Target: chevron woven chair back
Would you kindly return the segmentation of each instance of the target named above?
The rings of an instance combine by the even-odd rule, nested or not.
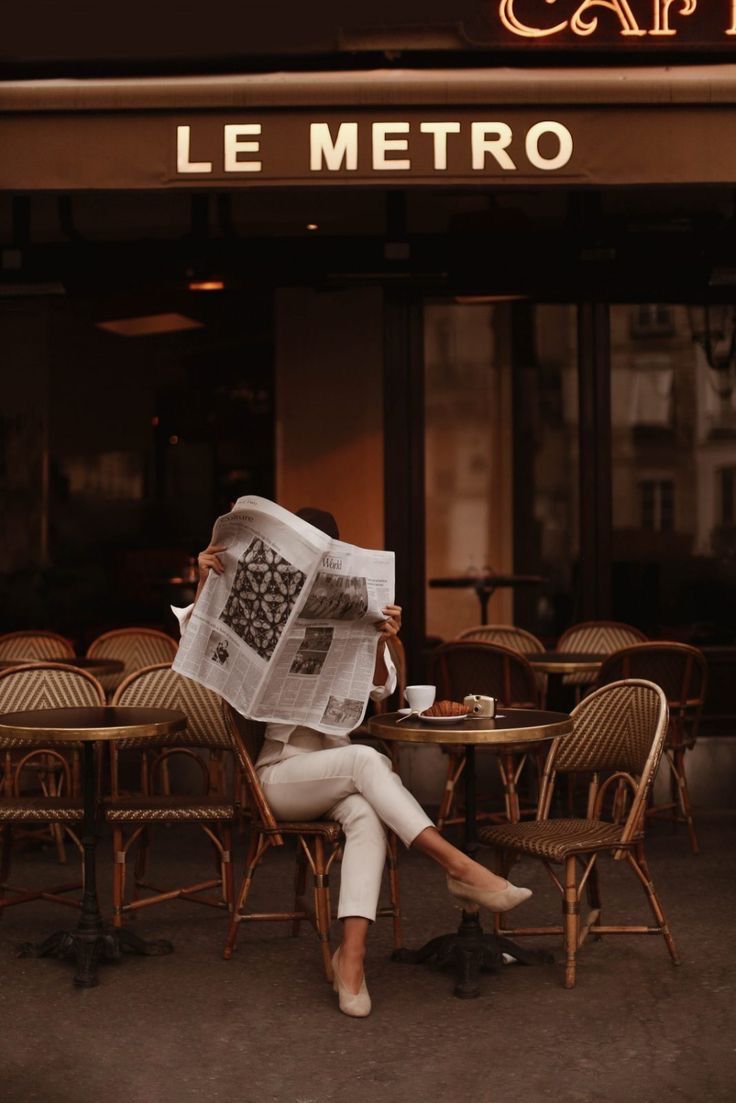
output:
[[[533,669],[523,655],[509,649],[488,643],[460,641],[447,643],[435,649],[431,656],[432,676],[437,686],[438,699],[448,698],[461,702],[467,694],[478,693],[495,697],[506,707],[537,707],[539,700],[538,686]]]
[[[43,631],[23,631],[0,635],[0,659],[26,659],[30,661],[57,658],[62,659],[66,658],[73,659],[75,655],[74,649],[70,641],[64,637],[55,633]]]
[[[124,675],[153,665],[172,662],[176,655],[178,645],[174,639],[159,630],[140,628],[127,628],[109,632],[99,637],[90,644],[86,655],[91,658],[108,658],[122,661],[125,665]]]
[[[638,678],[649,680],[660,686],[665,693],[670,709],[696,709],[703,704],[707,682],[707,662],[702,652],[692,646],[674,642],[647,642],[624,648],[614,653],[604,662],[597,676],[597,684],[602,686],[621,679]]]
[[[554,762],[555,772],[624,771],[636,777],[646,774],[647,780],[652,778],[661,754],[668,716],[667,702],[663,691],[651,681],[631,679],[604,686],[587,696],[571,713],[574,723],[572,733],[559,741]]]
[[[629,645],[647,641],[647,637],[638,629],[632,626],[617,622],[601,622],[586,622],[570,627],[560,636],[556,650],[583,653],[611,653]]]
[[[149,667],[131,674],[116,691],[112,703],[116,705],[168,708],[183,712],[187,717],[187,731],[156,739],[147,738],[118,741],[115,746],[122,748],[150,748],[154,746],[181,745],[233,749],[229,729],[223,716],[221,699],[213,692],[173,671],[169,663]]]
[[[523,654],[536,653],[545,651],[543,643],[533,634],[523,629],[508,625],[480,625],[463,631],[456,637],[458,641],[471,641],[491,643]]]
[[[87,672],[63,665],[48,665],[40,662],[0,672],[0,713],[55,708],[100,706],[105,704],[104,692],[98,681]],[[9,737],[0,737],[0,748],[28,747],[28,743]]]

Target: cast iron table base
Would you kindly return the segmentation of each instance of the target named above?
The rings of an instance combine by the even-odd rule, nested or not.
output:
[[[57,931],[39,943],[22,943],[18,949],[18,957],[68,957],[76,959],[75,987],[88,988],[98,985],[97,967],[100,962],[118,962],[125,952],[148,956],[162,956],[173,952],[173,944],[167,940],[146,941],[126,929],[104,928],[100,922],[99,930],[81,931],[81,923],[74,932]]]
[[[479,998],[481,992],[479,976],[481,971],[496,971],[503,963],[502,954],[507,953],[522,965],[551,964],[555,959],[547,951],[531,951],[522,948],[509,939],[485,932],[480,924],[478,912],[463,910],[462,920],[456,932],[435,937],[418,950],[398,949],[392,955],[392,960],[407,964],[420,964],[434,961],[440,966],[451,965],[455,966],[455,979],[454,996],[463,999]]]
[[[96,776],[94,744],[86,741],[83,746],[83,776],[84,818],[81,842],[83,851],[84,889],[80,919],[74,932],[56,931],[40,943],[23,943],[18,949],[19,956],[47,957],[72,957],[76,958],[75,987],[90,988],[98,985],[97,968],[99,962],[119,961],[124,951],[153,957],[172,953],[173,945],[165,940],[145,941],[126,929],[109,928],[103,922],[98,902],[96,883],[96,853],[97,837]]]
[[[555,960],[549,952],[526,950],[507,938],[483,931],[477,910],[468,911],[463,909],[462,920],[456,932],[435,937],[416,951],[401,948],[393,952],[392,960],[408,964],[419,964],[435,960],[439,966],[454,964],[456,969],[455,997],[466,999],[478,998],[481,993],[479,974],[481,970],[494,971],[503,964],[502,954],[507,953],[522,965],[551,964]],[[474,857],[479,847],[476,822],[475,747],[470,743],[465,747],[466,761],[464,772],[465,816],[463,850]]]

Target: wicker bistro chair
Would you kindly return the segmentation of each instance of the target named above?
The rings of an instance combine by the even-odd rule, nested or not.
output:
[[[537,820],[481,829],[480,840],[500,852],[500,868],[507,871],[517,854],[541,859],[563,901],[563,913],[561,925],[527,928],[503,929],[501,917],[496,917],[496,929],[511,936],[563,934],[565,954],[565,988],[575,987],[576,953],[589,935],[634,933],[662,935],[674,964],[679,964],[676,948],[654,887],[644,851],[644,828],[646,801],[662,752],[668,717],[665,693],[650,681],[632,679],[607,685],[585,698],[573,711],[574,732],[551,747],[547,758]],[[654,925],[603,925],[597,861],[600,854],[607,853],[628,863],[644,889],[655,920]],[[587,815],[580,819],[549,819],[549,811],[556,777],[572,770],[590,775]],[[586,887],[591,908],[583,924],[581,917],[581,898]],[[559,877],[552,867],[563,864],[565,873]],[[604,808],[611,803],[611,818],[606,820]],[[623,791],[630,790],[630,800],[623,799]]]
[[[669,720],[664,749],[670,772],[670,803],[657,805],[650,803],[647,815],[686,824],[693,854],[699,853],[686,777],[685,756],[695,745],[707,684],[707,662],[702,652],[691,646],[674,642],[647,642],[626,647],[610,656],[598,672],[597,685],[603,685],[625,678],[645,678],[662,687],[668,700]]]
[[[556,650],[586,654],[591,653],[609,654],[632,644],[646,641],[647,637],[637,628],[620,622],[606,621],[590,621],[571,626],[559,638]],[[579,699],[580,687],[590,685],[596,681],[595,673],[581,673],[565,674],[562,679],[563,684],[574,686]]]
[[[179,709],[187,715],[187,732],[155,740],[136,738],[111,743],[111,795],[104,803],[105,819],[112,825],[114,858],[113,913],[115,926],[122,926],[124,916],[142,908],[177,898],[229,909],[232,903],[232,824],[236,814],[235,800],[221,795],[222,784],[213,785],[210,764],[204,752],[216,755],[216,777],[222,769],[222,753],[234,751],[229,730],[224,721],[221,699],[209,690],[179,675],[167,664],[158,664],[132,673],[116,691],[112,704],[120,705]],[[146,879],[149,826],[162,823],[198,825],[212,842],[216,860],[216,876],[185,886],[165,889],[150,884]],[[176,756],[195,763],[202,776],[202,793],[198,795],[172,795],[170,791],[160,793],[163,771]],[[140,753],[141,793],[132,795],[120,795],[120,753],[130,750]],[[126,902],[125,893],[127,858],[137,843],[134,889],[131,900]],[[203,895],[219,888],[220,896]],[[126,838],[126,825],[133,828]]]
[[[507,625],[480,625],[463,630],[456,638],[459,641],[472,641],[489,643],[507,648],[525,655],[533,653],[544,652],[545,648],[541,640],[529,631],[515,626]],[[546,700],[548,681],[547,673],[535,672],[539,693],[540,703],[543,707]]]
[[[229,960],[233,954],[240,924],[249,921],[291,921],[293,936],[298,935],[302,920],[310,921],[320,941],[325,978],[332,983],[333,977],[330,942],[331,908],[329,885],[330,870],[341,849],[342,831],[338,822],[326,820],[295,822],[277,820],[265,797],[254,765],[262,746],[265,724],[244,718],[227,704],[225,710],[230,722],[233,741],[246,786],[251,830],[245,870],[231,915],[224,950],[224,959]],[[256,870],[270,849],[284,844],[285,837],[295,837],[297,845],[293,910],[284,912],[254,912],[245,910]],[[402,946],[396,839],[391,834],[387,839],[387,864],[389,876],[390,903],[378,909],[378,916],[392,919],[395,948]],[[305,894],[307,867],[313,878],[312,904],[310,908]]]
[[[79,906],[80,901],[66,898],[64,894],[82,888],[80,879],[45,890],[30,890],[9,885],[13,842],[29,834],[55,842],[60,861],[66,862],[62,833],[67,832],[81,853],[81,845],[72,827],[83,820],[83,803],[79,795],[79,781],[75,758],[71,762],[64,751],[68,752],[70,746],[44,748],[5,736],[0,736],[0,749],[3,759],[3,784],[0,799],[0,825],[3,831],[0,858],[0,915],[5,907],[38,899],[51,900],[71,906]],[[99,706],[105,702],[104,692],[96,679],[86,672],[66,665],[38,662],[0,672],[0,713],[46,708]],[[29,773],[34,775],[41,792],[25,792],[25,780]],[[29,832],[28,827],[37,827],[41,831]]]
[[[0,659],[20,659],[30,661],[48,659],[74,659],[75,652],[71,641],[62,636],[52,632],[42,631],[21,631],[0,635]]]
[[[149,666],[161,663],[171,663],[176,656],[178,645],[174,639],[163,632],[148,628],[131,627],[110,631],[96,638],[90,645],[87,651],[87,658],[109,658],[124,662],[124,671],[118,674],[104,675],[99,679],[108,694],[112,694],[119,684],[131,673]]]
[[[449,698],[460,702],[469,693],[481,693],[495,697],[502,707],[539,708],[539,689],[534,670],[521,653],[489,643],[470,641],[457,641],[441,645],[432,652],[432,680],[436,683],[438,699]],[[504,788],[506,806],[505,813],[480,812],[477,819],[518,819],[521,814],[518,804],[518,781],[530,754],[541,756],[546,747],[542,744],[532,746],[528,744],[522,748],[507,747],[497,757]],[[457,785],[462,775],[466,761],[464,747],[443,745],[442,750],[448,757],[448,772],[437,818],[437,828],[441,831],[446,826],[464,821],[455,811]]]

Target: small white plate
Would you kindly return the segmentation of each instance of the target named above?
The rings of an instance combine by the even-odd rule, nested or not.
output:
[[[409,708],[402,708],[397,710],[399,714],[403,716],[407,716],[411,714],[412,710]]]
[[[427,716],[423,714],[419,714],[419,719],[424,723],[439,725],[451,725],[454,723],[467,719],[471,714],[467,713],[453,716]]]

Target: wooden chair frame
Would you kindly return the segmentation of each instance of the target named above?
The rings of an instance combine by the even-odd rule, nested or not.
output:
[[[113,891],[113,924],[122,927],[125,916],[148,907],[178,898],[217,908],[231,909],[233,898],[232,845],[232,825],[237,811],[233,796],[212,795],[210,765],[192,748],[206,746],[185,732],[160,744],[149,741],[136,747],[141,753],[141,792],[139,796],[121,795],[119,785],[118,746],[111,743],[111,797],[105,801],[105,818],[112,824],[114,864]],[[195,823],[212,842],[218,875],[189,885],[166,889],[146,880],[150,826],[160,823]],[[202,796],[177,797],[171,794],[168,767],[174,756],[184,757],[197,764],[203,779]],[[116,690],[112,704],[123,704],[128,691],[136,682],[160,671],[171,671],[170,664],[160,663],[132,672]],[[126,902],[127,859],[135,847],[135,860],[132,898]],[[126,839],[125,823],[135,824]],[[209,895],[211,889],[220,889],[220,896]],[[228,732],[228,749],[234,753]],[[164,790],[159,795],[156,791],[159,786]]]
[[[612,679],[630,678],[645,675],[641,669],[632,671],[632,665],[639,667],[649,654],[668,654],[680,656],[683,660],[681,680],[676,695],[668,695],[669,721],[663,754],[668,764],[670,775],[670,802],[663,804],[649,803],[646,815],[686,825],[692,852],[697,855],[700,851],[695,829],[685,767],[685,754],[695,745],[708,682],[707,660],[699,649],[683,643],[668,641],[649,641],[624,648],[612,654],[603,664],[597,675],[596,685],[604,685]],[[694,692],[694,685],[699,682],[699,692]]]
[[[238,716],[229,705],[224,705],[243,778],[250,815],[250,836],[244,873],[230,918],[223,954],[226,961],[232,957],[241,922],[266,921],[291,922],[292,936],[297,936],[304,920],[311,924],[319,939],[325,978],[332,983],[333,977],[330,931],[332,916],[329,883],[330,870],[340,851],[343,832],[337,822],[325,820],[294,822],[277,820],[266,799],[242,727],[253,741],[260,742],[263,725]],[[284,912],[260,912],[246,911],[249,893],[257,869],[270,849],[284,845],[285,837],[295,837],[297,845],[293,908]],[[387,861],[390,895],[390,905],[379,908],[377,916],[392,918],[394,945],[399,949],[402,944],[396,837],[390,832],[387,838]],[[306,895],[307,870],[311,873],[313,885],[311,907]]]
[[[516,626],[495,624],[491,625],[478,625],[464,630],[456,637],[455,642],[485,642],[504,647],[524,655],[535,653],[544,652],[545,646],[539,638],[529,631]],[[548,674],[535,670],[535,676],[538,686],[540,707],[545,708],[548,686]]]
[[[98,636],[89,644],[86,654],[88,658],[108,658],[117,659],[126,663],[125,670],[119,674],[102,675],[99,680],[110,697],[121,683],[135,670],[162,662],[172,662],[178,650],[178,644],[175,639],[159,629],[132,626],[111,630]],[[134,666],[128,667],[123,653],[114,648],[107,648],[108,643],[134,636],[139,637],[149,637],[164,645],[168,652],[168,656],[153,657],[138,667]]]
[[[576,977],[576,955],[589,936],[599,937],[611,934],[662,935],[673,964],[681,962],[654,884],[644,851],[644,826],[647,796],[662,754],[668,718],[667,699],[659,686],[642,679],[631,679],[609,684],[585,698],[572,713],[578,731],[552,745],[546,760],[537,821],[506,828],[485,829],[479,834],[483,843],[497,849],[499,871],[505,876],[518,854],[540,859],[562,899],[562,923],[530,927],[505,926],[501,914],[494,917],[495,930],[507,937],[562,935],[565,955],[565,988],[574,988]],[[602,696],[641,686],[658,697],[656,721],[648,754],[638,777],[624,769],[612,769],[602,750],[599,765],[593,762],[568,768],[591,774],[585,820],[549,819],[556,777],[565,772],[556,766],[562,744],[579,737],[586,722],[586,713],[600,703]],[[654,917],[654,924],[603,924],[598,861],[600,853],[608,853],[617,861],[625,861],[641,884]],[[545,855],[545,843],[561,844],[554,858]],[[611,823],[603,820],[606,799],[611,799]],[[588,898],[588,915],[582,918],[583,893]],[[562,876],[556,874],[553,865],[563,864]]]
[[[68,835],[81,855],[83,846],[73,826],[83,819],[83,808],[79,791],[79,760],[77,751],[72,752],[71,760],[57,747],[32,747],[19,741],[16,748],[7,744],[3,750],[3,781],[0,802],[0,822],[2,826],[0,848],[0,916],[6,907],[41,899],[81,908],[81,899],[68,899],[66,893],[78,891],[83,886],[80,879],[69,881],[46,890],[34,890],[10,884],[13,842],[25,838],[54,843],[60,863],[66,864],[67,859],[64,847],[64,834]],[[105,704],[104,692],[98,681],[89,673],[71,665],[38,661],[0,672],[0,687],[5,679],[16,679],[19,674],[47,671],[55,675],[65,671],[82,683],[89,684],[99,704]],[[39,782],[42,794],[40,798],[25,795],[22,791],[23,772],[29,768],[33,769]],[[34,830],[28,827],[33,823],[40,825]]]
[[[437,684],[438,699],[453,697],[452,684],[445,660],[446,656],[464,648],[476,653],[493,655],[502,660],[502,686],[493,688],[503,707],[540,708],[539,682],[533,669],[522,653],[499,645],[471,640],[456,640],[436,648],[432,656],[432,674]],[[516,821],[523,815],[534,815],[537,807],[521,809],[518,797],[520,777],[530,757],[534,758],[540,778],[547,745],[506,747],[495,753],[504,793],[505,812],[482,811],[477,814],[477,821]],[[448,758],[448,769],[436,821],[437,830],[442,831],[448,826],[464,822],[464,816],[456,812],[457,787],[464,771],[466,758],[464,748],[442,744],[442,749]],[[529,689],[528,698],[515,700],[513,696],[511,672],[513,665],[522,670]],[[479,686],[476,691],[484,691],[489,687]]]
[[[31,661],[42,661],[46,659],[73,659],[75,655],[74,646],[69,639],[55,632],[44,630],[23,630],[0,635],[0,658],[19,658]],[[37,655],[17,653],[13,654],[14,648],[7,649],[6,645],[10,644],[15,640],[21,640],[26,639],[40,642],[45,639],[53,642],[55,646],[48,655]]]

